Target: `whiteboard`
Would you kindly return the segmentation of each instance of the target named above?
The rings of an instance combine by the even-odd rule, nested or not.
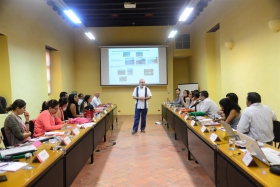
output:
[[[183,84],[178,84],[178,89],[179,87],[182,93],[184,90],[194,91],[192,90],[198,90],[198,83],[185,83]]]

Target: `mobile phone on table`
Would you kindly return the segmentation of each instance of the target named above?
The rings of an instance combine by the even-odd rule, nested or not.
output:
[[[7,180],[7,179],[6,175],[1,175],[0,178],[0,182],[8,181]]]

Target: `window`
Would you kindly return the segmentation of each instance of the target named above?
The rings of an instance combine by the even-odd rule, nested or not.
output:
[[[175,37],[175,49],[190,49],[190,34],[177,34]]]
[[[46,67],[47,77],[48,93],[50,95],[52,90],[51,89],[51,59],[50,55],[51,51],[47,49],[46,50]]]

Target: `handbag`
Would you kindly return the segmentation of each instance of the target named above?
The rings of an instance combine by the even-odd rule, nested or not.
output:
[[[94,110],[85,110],[84,113],[84,118],[90,119],[91,120],[94,116]]]

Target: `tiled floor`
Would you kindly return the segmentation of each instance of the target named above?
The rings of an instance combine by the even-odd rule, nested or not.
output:
[[[207,186],[212,187],[213,183],[201,167],[192,160],[188,162],[187,155],[187,151],[182,151],[185,147],[180,140],[174,140],[174,131],[171,129],[167,129],[165,125],[156,125],[155,122],[161,120],[161,115],[147,115],[147,122],[146,133],[139,132],[134,135],[131,134],[133,121],[133,116],[118,116],[119,124],[115,126],[113,131],[109,130],[107,134],[107,142],[101,142],[99,145],[100,152],[94,152],[94,164],[87,163],[74,181],[72,187],[92,186],[101,187],[113,186],[120,187],[134,187],[142,186],[149,187],[158,186],[162,187],[167,186],[173,187],[180,186],[185,186],[189,187],[196,186],[203,187]],[[114,141],[117,145],[112,145]]]

